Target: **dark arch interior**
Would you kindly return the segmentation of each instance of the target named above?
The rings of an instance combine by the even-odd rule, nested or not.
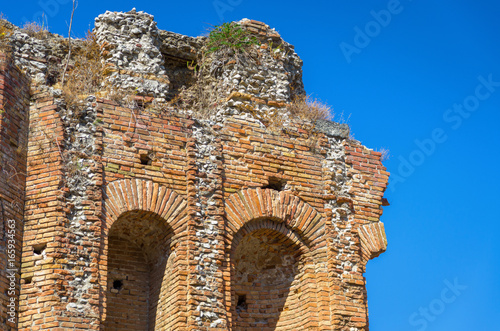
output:
[[[106,296],[107,300],[106,311],[106,317],[104,324],[106,330],[148,330],[161,329],[165,320],[162,315],[168,314],[168,307],[170,303],[169,291],[171,287],[172,275],[167,269],[171,262],[173,256],[170,251],[171,229],[161,217],[154,213],[142,211],[131,211],[123,214],[116,220],[109,231],[108,244],[108,262]]]
[[[232,252],[231,260],[232,294],[232,322],[234,330],[273,330],[281,329],[285,325],[293,328],[295,324],[296,314],[300,314],[300,296],[301,291],[299,278],[301,273],[300,268],[302,256],[297,245],[280,232],[272,229],[260,229],[243,235]]]

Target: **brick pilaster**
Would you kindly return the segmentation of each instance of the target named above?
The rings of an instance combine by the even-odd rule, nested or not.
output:
[[[29,102],[29,80],[14,64],[12,59],[8,54],[0,53],[0,329],[9,330],[17,330],[15,321],[17,317],[19,298],[20,265],[23,227],[23,217],[25,198],[26,176],[26,159],[28,140]]]

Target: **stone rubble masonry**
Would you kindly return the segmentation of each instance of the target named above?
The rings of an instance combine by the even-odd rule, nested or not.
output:
[[[95,32],[99,43],[106,51],[106,71],[110,73],[108,79],[111,84],[123,89],[135,88],[141,86],[136,92],[143,94],[153,93],[157,97],[165,98],[169,87],[169,81],[163,64],[164,62],[160,50],[159,32],[151,14],[139,13],[134,12],[128,13],[114,13],[108,12],[96,18],[95,25]]]
[[[97,18],[95,32],[103,54],[106,84],[125,90],[132,88],[147,107],[128,105],[99,96],[80,96],[79,111],[69,106],[59,90],[49,85],[50,66],[61,62],[67,50],[60,36],[50,35],[43,42],[15,27],[9,41],[13,52],[0,55],[0,317],[0,330],[325,330],[360,331],[369,329],[365,272],[367,262],[386,250],[387,244],[381,214],[389,174],[381,162],[382,155],[349,138],[349,126],[322,120],[305,125],[288,116],[286,104],[303,93],[301,59],[274,29],[261,22],[246,19],[238,22],[262,41],[259,63],[242,65],[236,61],[219,64],[215,58],[216,88],[226,99],[209,119],[191,111],[157,107],[149,101],[169,100],[195,78],[185,62],[195,60],[205,37],[194,38],[158,29],[151,15],[133,10],[127,13],[106,12]],[[9,220],[15,220],[16,230],[16,323],[8,323],[9,286],[7,258]],[[278,134],[263,125],[270,115],[284,115],[286,130]]]

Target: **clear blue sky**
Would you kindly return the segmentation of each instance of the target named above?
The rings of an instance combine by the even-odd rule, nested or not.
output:
[[[81,37],[93,24],[93,18],[106,11],[127,11],[134,7],[155,15],[159,28],[193,36],[203,34],[208,26],[245,17],[263,21],[276,28],[287,41],[293,44],[304,62],[304,81],[307,92],[329,103],[337,113],[344,113],[356,138],[373,149],[388,148],[391,156],[385,164],[393,175],[386,196],[391,203],[382,216],[389,243],[387,252],[369,263],[367,270],[370,323],[372,331],[437,330],[472,331],[499,330],[500,302],[500,242],[497,237],[500,230],[500,218],[496,208],[500,206],[500,171],[500,1],[423,0],[327,1],[212,0],[196,1],[81,1],[76,11],[74,32]],[[35,19],[44,11],[51,31],[66,35],[71,6],[68,0],[23,1],[3,1],[0,10],[15,24]]]

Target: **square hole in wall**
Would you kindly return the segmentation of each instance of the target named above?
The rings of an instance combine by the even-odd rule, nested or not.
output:
[[[268,185],[264,186],[263,189],[267,189],[268,188],[278,191],[282,191],[285,187],[287,183],[287,181],[283,179],[276,177],[269,177],[268,180]]]
[[[113,289],[118,291],[122,289],[123,285],[123,281],[121,280],[114,280],[112,286]]]
[[[33,253],[36,255],[41,255],[46,248],[46,243],[39,243],[41,244],[36,244],[32,246],[33,250]]]
[[[152,164],[152,160],[149,154],[140,154],[140,161],[142,165],[150,165]]]
[[[247,307],[246,295],[244,294],[238,294],[237,297],[237,301],[236,310],[239,311],[246,311],[248,306]]]

